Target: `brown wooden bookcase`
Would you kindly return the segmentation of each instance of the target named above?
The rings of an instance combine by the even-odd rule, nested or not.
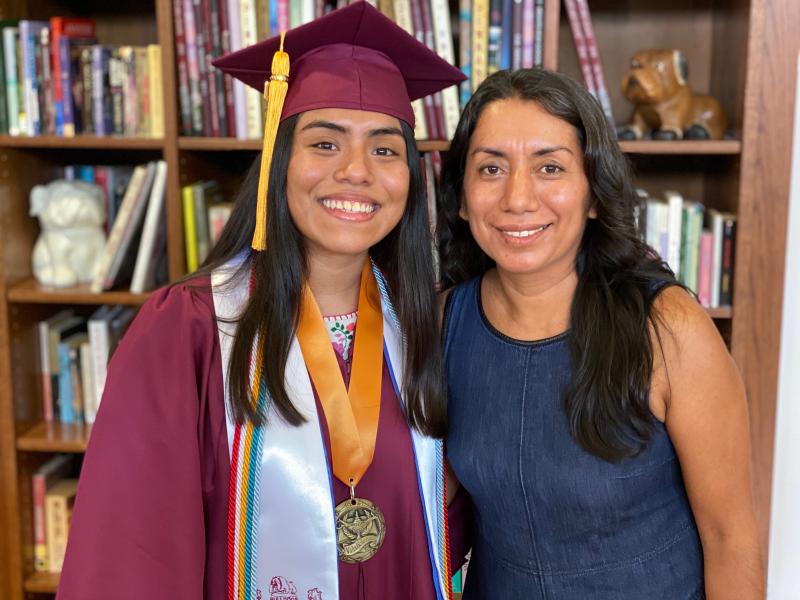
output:
[[[672,187],[712,207],[739,213],[733,308],[712,312],[744,377],[750,406],[756,505],[765,549],[768,531],[773,439],[791,139],[791,112],[799,38],[792,33],[800,27],[800,14],[793,0],[590,0],[589,4],[617,122],[626,121],[630,109],[619,88],[620,77],[634,51],[648,47],[678,47],[688,57],[691,86],[719,97],[730,117],[730,138],[717,142],[624,142],[621,147],[629,154],[642,187],[657,193]],[[40,288],[31,277],[30,253],[39,229],[27,214],[29,189],[54,177],[56,168],[69,164],[135,163],[162,157],[168,163],[167,202],[169,276],[182,276],[185,266],[179,187],[201,178],[217,177],[231,195],[260,149],[260,141],[178,136],[179,122],[171,0],[148,0],[132,3],[91,0],[0,0],[0,18],[48,18],[56,14],[95,17],[100,41],[128,44],[160,43],[162,47],[165,117],[164,139],[78,137],[71,139],[52,137],[24,138],[0,137],[0,482],[0,597],[14,600],[53,597],[59,576],[33,574],[32,557],[30,474],[53,452],[84,452],[90,428],[42,423],[34,323],[67,304],[87,313],[103,303],[141,304],[147,296],[118,291],[96,295],[83,288],[54,291]],[[580,79],[574,47],[560,0],[546,0],[545,64]],[[447,141],[421,141],[422,150],[447,150]]]

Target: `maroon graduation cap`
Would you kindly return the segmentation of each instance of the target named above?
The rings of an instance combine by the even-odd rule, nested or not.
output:
[[[388,114],[404,121],[414,128],[414,117],[410,102],[465,80],[463,74],[365,1],[358,1],[304,25],[214,60],[212,65],[263,93],[267,101],[256,228],[253,241],[253,249],[262,250],[266,247],[266,197],[269,168],[278,124],[282,119],[310,110],[324,108],[348,108]]]

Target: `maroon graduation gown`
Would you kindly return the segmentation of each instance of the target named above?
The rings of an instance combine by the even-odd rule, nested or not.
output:
[[[188,289],[182,285],[157,291],[142,308],[109,365],[106,388],[85,457],[57,600],[126,600],[225,599],[227,595],[227,515],[230,466],[228,449],[221,362],[212,294]],[[340,600],[355,600],[360,586],[370,599],[403,600],[434,598],[430,564],[410,437],[392,389],[389,401],[385,376],[383,406],[399,408],[381,411],[375,459],[358,492],[378,502],[385,496],[392,499],[381,505],[391,531],[404,542],[384,548],[370,561],[368,572],[340,563]],[[450,509],[454,563],[465,554],[461,526],[466,510],[465,499],[459,496]],[[335,483],[335,500],[344,499]]]

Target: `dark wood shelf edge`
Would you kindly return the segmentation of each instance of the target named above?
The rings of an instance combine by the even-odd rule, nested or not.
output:
[[[25,591],[29,593],[46,594],[55,594],[57,589],[60,578],[60,573],[44,573],[38,572],[32,574],[25,579],[24,584]]]
[[[26,427],[20,427],[20,431],[17,436],[16,444],[18,451],[35,452],[54,452],[77,453],[85,452],[91,431],[91,426],[82,423],[64,424],[57,422],[46,422],[42,421]]]
[[[98,293],[91,292],[88,285],[83,285],[71,288],[50,288],[39,286],[35,279],[30,278],[16,283],[10,286],[7,292],[7,299],[9,303],[28,304],[70,304],[101,305],[106,304],[141,305],[148,299],[149,293],[138,294],[123,290]]]
[[[164,138],[147,138],[86,136],[82,135],[73,137],[51,136],[18,136],[0,135],[0,148],[62,149],[135,150],[161,150],[164,146]]]

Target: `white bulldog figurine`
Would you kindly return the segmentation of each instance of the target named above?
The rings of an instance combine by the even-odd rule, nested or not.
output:
[[[56,180],[48,184],[35,186],[30,194],[30,215],[38,217],[41,231],[33,249],[32,260],[33,273],[39,283],[44,286],[67,287],[91,282],[106,242],[103,226],[105,218],[104,195],[100,187],[81,181]]]

